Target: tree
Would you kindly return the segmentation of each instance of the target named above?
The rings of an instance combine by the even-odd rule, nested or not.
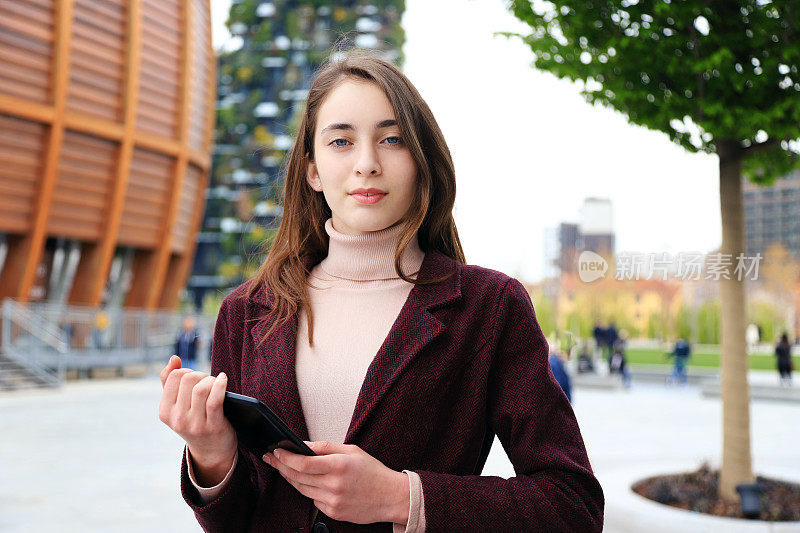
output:
[[[554,0],[532,6],[529,0],[512,0],[508,6],[516,17],[531,27],[530,35],[504,34],[521,38],[535,53],[535,67],[581,83],[586,102],[602,104],[624,113],[630,122],[666,133],[672,141],[692,152],[716,153],[719,157],[721,210],[723,233],[721,252],[735,260],[744,253],[741,183],[743,176],[764,184],[798,166],[798,125],[800,117],[800,8],[793,0],[663,0],[643,2],[636,0],[588,0],[581,2]],[[754,481],[751,465],[748,381],[744,333],[745,294],[742,281],[733,275],[721,281],[723,442],[719,497],[737,501],[736,484]]]

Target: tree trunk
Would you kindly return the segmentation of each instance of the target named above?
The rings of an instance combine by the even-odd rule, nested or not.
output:
[[[720,278],[722,351],[721,358],[721,385],[723,420],[723,436],[719,494],[721,498],[736,501],[740,499],[735,487],[741,483],[751,483],[755,481],[752,471],[750,436],[750,395],[747,372],[748,366],[745,338],[745,300],[744,283],[734,272],[738,256],[744,253],[743,212],[741,177],[741,149],[736,142],[722,142],[717,146],[720,163],[720,192],[722,227],[721,254],[730,254],[731,262],[728,279]]]

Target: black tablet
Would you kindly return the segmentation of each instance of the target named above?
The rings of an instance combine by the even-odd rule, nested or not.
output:
[[[267,452],[272,452],[279,447],[300,454],[312,456],[317,455],[267,406],[256,398],[226,391],[223,406],[224,414],[235,430],[239,441],[243,447],[260,457]]]

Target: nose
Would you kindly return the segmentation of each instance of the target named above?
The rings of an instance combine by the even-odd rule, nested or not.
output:
[[[368,175],[370,176],[380,174],[381,170],[376,151],[374,147],[367,144],[362,144],[354,169],[356,175],[364,176]]]

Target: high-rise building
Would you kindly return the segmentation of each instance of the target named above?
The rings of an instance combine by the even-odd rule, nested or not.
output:
[[[219,294],[251,277],[263,259],[262,246],[274,238],[282,213],[279,176],[282,164],[292,146],[313,74],[341,35],[346,35],[347,44],[375,50],[379,57],[402,65],[401,49],[404,39],[400,19],[404,10],[404,0],[273,0],[234,0],[227,24],[231,34],[241,42],[240,49],[220,54],[219,62],[216,141],[210,185],[206,194],[208,200],[191,278],[187,287],[196,306],[200,307],[209,290]]]
[[[800,255],[800,170],[776,181],[773,185],[764,187],[745,180],[743,187],[743,197],[745,214],[746,242],[746,254],[753,257],[757,252],[763,254],[770,245],[779,244],[788,249],[790,253],[796,256]]]
[[[580,212],[580,223],[561,222],[556,228],[548,228],[545,233],[545,264],[544,273],[546,278],[558,277],[563,274],[576,272],[578,259],[580,253],[587,250],[595,252],[607,258],[615,253],[615,235],[613,229],[613,212],[610,199],[586,198]]]
[[[581,251],[588,250],[595,252],[601,255],[615,253],[615,235],[613,229],[613,211],[610,199],[592,198],[586,198],[581,210],[579,231],[581,238]]]

